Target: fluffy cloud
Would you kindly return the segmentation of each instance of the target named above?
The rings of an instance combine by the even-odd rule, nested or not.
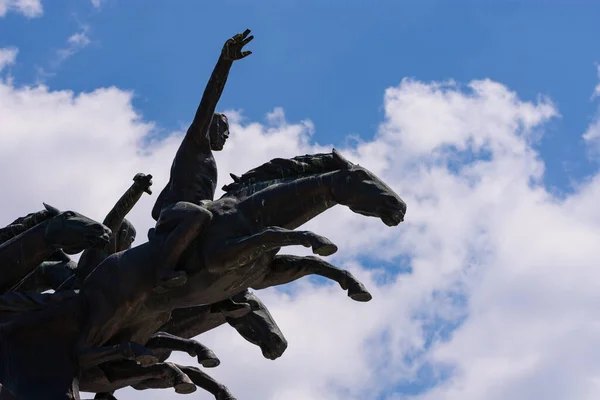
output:
[[[595,308],[600,298],[600,275],[596,272],[600,235],[600,175],[580,185],[576,193],[558,200],[541,185],[545,164],[532,145],[542,136],[545,123],[559,114],[548,98],[526,103],[501,83],[484,80],[461,86],[453,82],[424,82],[405,80],[384,93],[385,116],[374,138],[340,150],[351,160],[367,167],[388,182],[408,203],[407,222],[395,228],[384,228],[381,223],[336,207],[306,226],[332,239],[341,249],[331,262],[351,270],[371,289],[375,299],[365,304],[351,302],[336,285],[317,285],[307,279],[293,285],[293,291],[262,290],[260,294],[290,342],[287,353],[278,361],[269,361],[230,328],[224,326],[200,338],[215,351],[224,363],[209,373],[228,385],[239,399],[401,399],[413,396],[423,399],[591,399],[600,397],[599,326]],[[167,181],[169,166],[182,136],[180,131],[155,140],[155,123],[142,118],[131,106],[132,94],[113,87],[82,93],[49,90],[43,86],[15,88],[7,78],[0,83],[0,166],[6,173],[0,177],[4,195],[0,223],[40,208],[42,200],[101,220],[138,171],[153,174],[157,193]],[[330,150],[331,146],[316,148],[311,138],[319,132],[310,122],[289,123],[281,109],[275,109],[263,124],[244,121],[239,112],[231,112],[232,136],[224,152],[219,153],[220,185],[229,182],[228,172],[241,173],[269,159]],[[130,216],[142,239],[152,223],[149,213],[155,197],[145,195]],[[171,391],[137,392],[127,389],[120,398],[179,398]],[[174,359],[193,364],[195,360],[179,355]]]
[[[0,48],[0,72],[8,66],[9,66],[15,63],[16,57],[18,53],[18,49],[13,47],[11,48]]]
[[[592,98],[596,98],[596,97],[600,96],[600,83],[598,83],[595,87],[592,96]],[[596,66],[598,78],[600,79],[600,64],[597,64]]]
[[[600,152],[600,107],[596,114],[591,121],[583,135],[583,138],[590,147],[592,154],[596,157]],[[592,96],[592,100],[597,100],[598,96],[600,96],[600,82],[594,89]],[[597,66],[598,76],[600,80],[600,65]]]
[[[36,69],[36,85],[43,85],[47,79],[54,77],[62,64],[71,57],[86,47],[92,42],[88,34],[89,30],[89,26],[85,25],[82,25],[80,31],[75,33],[68,37],[64,46],[64,47],[55,50],[54,56],[46,68],[37,66]]]
[[[23,15],[29,18],[32,18],[41,16],[43,12],[43,9],[41,4],[41,0],[0,0],[0,17],[4,17],[8,12],[15,12]]]
[[[89,45],[91,41],[88,35],[89,30],[89,26],[84,25],[79,32],[74,33],[67,39],[65,47],[61,48],[56,51],[56,58],[52,64],[52,68],[56,69],[65,61],[69,58]]]

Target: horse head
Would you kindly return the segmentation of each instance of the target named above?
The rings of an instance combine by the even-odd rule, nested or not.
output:
[[[104,245],[108,243],[112,233],[110,229],[102,224],[87,217],[73,211],[61,211],[45,203],[44,204],[45,209],[54,215],[48,222],[45,232],[45,237],[48,243],[53,247],[62,249],[68,254],[76,254],[86,249]]]
[[[236,318],[227,318],[227,322],[233,327],[248,341],[258,346],[261,350],[264,357],[271,360],[279,358],[284,352],[288,345],[287,341],[266,307],[258,297],[248,291],[233,296],[234,301],[248,303],[253,310],[244,317]]]
[[[406,203],[389,187],[381,180],[371,172],[364,168],[347,160],[335,150],[333,150],[334,159],[339,163],[342,177],[332,188],[333,199],[338,203],[346,206],[356,213],[367,216],[378,217],[388,226],[395,226],[403,221],[406,211]]]

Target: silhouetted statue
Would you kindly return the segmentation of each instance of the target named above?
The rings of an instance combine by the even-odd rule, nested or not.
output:
[[[71,260],[61,249],[57,250],[36,269],[31,276],[18,287],[18,291],[35,292],[41,293],[47,290],[78,289],[81,283],[107,256],[130,248],[136,236],[136,231],[133,226],[125,217],[137,203],[144,192],[151,195],[152,176],[139,173],[132,178],[134,182],[117,202],[104,219],[103,224],[112,231],[108,242],[101,246],[85,248],[78,263]],[[27,223],[30,228],[44,221],[42,216],[35,213],[26,217],[39,215]]]
[[[243,51],[243,47],[251,41],[250,29],[226,41],[219,58],[204,92],[194,118],[178,150],[171,167],[169,182],[159,195],[152,211],[152,217],[157,221],[156,230],[157,234],[171,230],[172,226],[164,221],[162,214],[169,215],[169,221],[176,215],[182,223],[176,228],[182,231],[190,230],[201,231],[209,224],[212,215],[201,203],[207,200],[213,200],[217,181],[217,171],[216,164],[212,151],[221,151],[229,135],[229,128],[227,119],[223,114],[215,113],[216,106],[221,96],[231,67],[234,61],[242,59],[250,55],[251,51]],[[163,258],[158,269],[157,290],[165,292],[163,286],[169,287],[183,285],[187,279],[184,271],[175,271],[175,258],[166,253],[162,253]],[[179,246],[186,247],[190,244],[182,241]],[[180,240],[188,236],[174,235]]]
[[[83,391],[100,392],[95,399],[115,399],[111,392],[130,385],[139,390],[153,388],[174,388],[179,393],[190,393],[198,386],[211,393],[219,400],[236,400],[225,386],[197,368],[164,362],[174,350],[187,352],[191,356],[198,356],[198,362],[205,367],[213,367],[218,365],[218,359],[215,364],[207,365],[204,353],[206,348],[194,340],[180,338],[192,338],[227,322],[233,327],[248,341],[260,347],[264,357],[273,360],[281,356],[287,347],[287,342],[265,305],[253,294],[246,291],[234,296],[234,299],[251,305],[253,311],[242,317],[233,319],[225,317],[217,305],[201,306],[174,310],[170,321],[161,327],[159,332],[152,336],[146,346],[153,349],[161,362],[150,367],[142,367],[130,361],[105,364],[82,373],[79,388]]]
[[[338,281],[353,299],[366,302],[371,297],[359,282],[346,272],[314,258],[302,258],[303,262],[277,253],[282,246],[299,245],[310,247],[319,255],[330,255],[338,249],[328,239],[310,232],[293,230],[334,205],[341,204],[360,214],[380,218],[386,225],[395,226],[403,220],[407,206],[391,189],[365,168],[352,164],[334,151],[333,153],[276,160],[254,170],[251,176],[244,175],[235,183],[224,188],[227,192],[221,199],[205,204],[214,217],[204,234],[192,229],[182,232],[177,226],[181,221],[165,219],[176,227],[170,233],[155,234],[149,242],[110,256],[97,267],[83,284],[80,293],[50,303],[40,311],[13,318],[0,326],[0,334],[8,348],[20,350],[0,355],[5,362],[0,369],[0,382],[20,398],[27,399],[40,395],[33,388],[42,388],[57,399],[71,398],[76,391],[77,371],[120,359],[131,359],[143,365],[155,365],[159,359],[148,349],[143,347],[168,319],[173,310],[201,304],[210,304],[225,300],[250,287],[259,289],[287,283],[309,274],[318,274]],[[188,275],[188,283],[162,294],[154,293],[154,276],[161,251],[171,253]],[[192,245],[184,248],[174,235],[191,235],[182,241]],[[279,180],[270,179],[274,167],[278,170]],[[42,330],[46,333],[43,338],[29,333]],[[52,339],[53,347],[45,346]]]
[[[79,400],[79,390],[101,392],[96,398],[114,398],[112,392],[127,385],[138,389],[172,387],[179,393],[190,393],[199,385],[220,400],[234,400],[230,391],[197,368],[166,362],[172,350],[195,355],[204,367],[216,367],[220,362],[211,350],[191,338],[227,321],[248,340],[260,346],[265,358],[279,358],[288,344],[267,311],[247,289],[259,289],[285,284],[312,273],[337,281],[353,301],[370,301],[371,294],[352,274],[314,256],[302,257],[280,254],[281,247],[299,245],[312,248],[313,253],[325,257],[336,252],[338,247],[321,235],[296,229],[338,203],[361,215],[375,217],[390,227],[403,222],[407,206],[394,191],[368,170],[345,159],[337,152],[274,159],[240,176],[231,175],[234,182],[224,187],[225,195],[213,201],[216,184],[216,166],[211,152],[222,148],[228,135],[227,118],[214,112],[232,63],[251,54],[242,48],[253,39],[248,30],[226,41],[194,119],[173,162],[169,183],[161,193],[151,213],[157,224],[148,234],[148,242],[130,249],[135,233],[123,219],[144,190],[149,192],[150,176],[136,176],[134,184],[101,225],[72,211],[62,213],[51,207],[19,219],[0,232],[0,267],[9,272],[0,277],[0,282],[0,348],[0,396],[8,390],[19,400]],[[84,250],[79,278],[59,287],[55,294],[16,291],[39,265],[42,271],[51,262],[64,263],[68,268],[66,275],[75,271],[67,255]]]
[[[59,249],[70,254],[76,254],[87,248],[101,246],[108,242],[112,232],[106,226],[73,211],[62,212],[51,206],[44,204],[45,208],[44,212],[30,214],[5,228],[5,240],[8,232],[19,234],[0,244],[0,266],[2,270],[0,277],[0,294],[15,289],[30,276],[41,263],[48,259],[62,254]]]

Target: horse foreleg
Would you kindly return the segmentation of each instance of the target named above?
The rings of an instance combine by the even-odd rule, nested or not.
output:
[[[237,400],[230,392],[228,388],[197,368],[187,366],[177,365],[192,381],[196,385],[214,395],[216,400]]]
[[[136,384],[130,385],[137,390],[174,388],[177,394],[187,394],[195,392],[197,388],[195,384],[186,373],[181,370],[178,365],[171,363],[161,363],[151,367],[155,372],[155,376],[144,380]],[[144,368],[146,371],[148,368]]]
[[[312,256],[303,257],[290,255],[276,255],[271,265],[269,272],[262,282],[252,286],[252,288],[257,290],[279,285],[286,284],[308,275],[318,275],[338,282],[342,289],[348,291],[348,296],[355,301],[365,302],[370,301],[372,297],[363,284],[352,275],[349,271],[338,268],[327,262],[319,258]]]
[[[182,394],[192,393],[196,390],[196,386],[185,373],[183,373],[174,363],[159,363],[147,367],[143,367],[129,363],[111,363],[101,366],[107,378],[115,387],[122,388],[130,386],[138,390],[154,388],[175,388],[176,392]]]
[[[150,338],[146,344],[146,348],[157,350],[179,351],[188,353],[192,357],[197,357],[198,363],[207,368],[217,367],[220,363],[220,361],[212,350],[195,340],[191,339],[186,339],[164,332],[157,332]]]
[[[128,360],[135,361],[138,365],[147,366],[158,363],[158,359],[152,351],[142,345],[132,342],[128,342],[122,344],[110,346],[98,347],[90,347],[84,348],[79,351],[79,366],[84,369],[93,367],[108,362],[115,361]]]
[[[249,236],[228,241],[207,254],[206,259],[207,270],[216,273],[242,265],[248,264],[267,252],[275,250],[285,246],[300,245],[307,247],[312,247],[313,253],[323,256],[327,256],[333,254],[337,251],[337,246],[326,238],[309,231],[295,231],[277,227],[268,227],[257,233]]]

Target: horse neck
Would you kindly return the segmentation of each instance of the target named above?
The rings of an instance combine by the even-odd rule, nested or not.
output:
[[[36,266],[41,263],[55,251],[47,242],[45,236],[45,232],[49,219],[31,228],[17,236],[5,242],[0,245],[0,259],[15,258],[21,260],[24,256],[27,257],[26,262]]]
[[[185,338],[193,338],[199,335],[226,323],[226,320],[221,313],[212,313],[209,306],[195,306],[176,310],[172,313],[171,320],[166,324],[165,329],[168,333]]]
[[[331,189],[340,176],[340,171],[335,171],[301,178],[269,187],[258,192],[241,201],[239,207],[250,219],[259,225],[258,229],[270,226],[277,226],[289,229],[295,229],[337,204],[333,198]]]

